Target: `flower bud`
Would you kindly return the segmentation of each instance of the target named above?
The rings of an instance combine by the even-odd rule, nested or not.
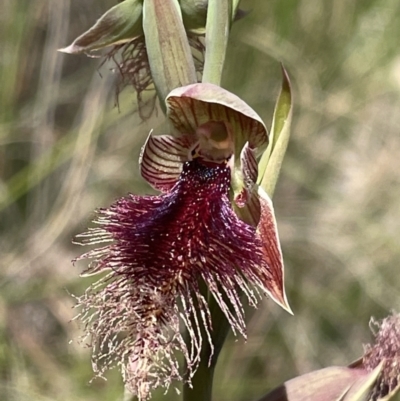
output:
[[[142,25],[142,1],[138,0],[125,0],[109,10],[98,20],[94,26],[80,36],[69,46],[58,51],[73,54],[86,53],[106,47],[111,45],[115,45],[128,42],[143,34]]]

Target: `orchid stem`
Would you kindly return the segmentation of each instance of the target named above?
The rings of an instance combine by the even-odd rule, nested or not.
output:
[[[183,392],[183,401],[212,401],[212,390],[214,373],[218,358],[230,328],[230,324],[213,296],[211,296],[208,289],[204,283],[200,283],[200,291],[208,300],[212,322],[212,335],[213,351],[207,340],[203,342],[201,353],[201,359],[198,368],[191,381],[192,387],[184,383]],[[206,334],[202,337],[206,340]]]
[[[212,83],[216,85],[220,85],[225,58],[232,15],[232,0],[209,0],[208,7],[206,29],[206,44],[205,61],[202,82]]]
[[[200,363],[198,368],[192,380],[192,388],[188,384],[184,384],[183,389],[183,401],[212,401],[212,390],[214,371],[215,366],[208,366],[207,350],[203,350],[205,355],[202,355]],[[208,356],[210,350],[208,348]]]
[[[121,401],[135,401],[137,399],[135,395],[130,392],[127,388],[128,387],[125,387],[124,392],[123,400]]]

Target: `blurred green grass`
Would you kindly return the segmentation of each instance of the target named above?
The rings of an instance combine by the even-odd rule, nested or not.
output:
[[[333,2],[243,0],[243,8],[253,11],[233,28],[223,85],[244,98],[270,125],[274,102],[280,85],[279,61],[283,62],[293,80],[295,108],[292,138],[274,199],[285,258],[288,295],[295,317],[289,316],[267,299],[257,311],[248,310],[249,334],[248,342],[230,337],[219,361],[215,381],[215,401],[250,401],[289,377],[325,366],[348,363],[362,354],[362,344],[370,341],[368,322],[371,315],[381,319],[392,309],[399,309],[400,281],[398,272],[400,215],[399,155],[400,147],[400,57],[398,44],[400,3],[395,0],[337,0]],[[56,53],[56,49],[66,45],[114,3],[110,0],[37,2],[4,0],[0,17],[0,215],[0,392],[2,401],[42,400],[121,400],[123,390],[119,373],[113,370],[107,382],[97,380],[88,385],[91,375],[90,354],[76,343],[80,328],[71,320],[74,315],[72,293],[81,294],[88,282],[78,278],[80,268],[69,261],[82,250],[71,244],[71,238],[83,230],[96,207],[105,206],[127,192],[150,192],[150,188],[138,177],[137,160],[141,145],[151,127],[162,133],[162,119],[160,115],[141,124],[132,92],[125,91],[120,98],[120,111],[114,105],[112,65],[106,65],[98,72],[99,60]],[[153,400],[176,400],[176,393],[172,388],[166,396],[158,392]]]

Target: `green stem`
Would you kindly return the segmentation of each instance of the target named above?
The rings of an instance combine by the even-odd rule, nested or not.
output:
[[[184,384],[183,389],[183,401],[212,401],[212,390],[214,373],[218,358],[230,327],[229,323],[214,298],[210,293],[204,283],[200,283],[200,290],[203,295],[208,301],[212,322],[212,332],[211,334],[213,349],[207,340],[207,336],[203,329],[202,333],[203,343],[201,354],[201,359],[198,368],[191,381],[191,386]],[[232,0],[209,0],[208,5],[206,29],[206,46],[205,61],[202,82],[212,83],[220,86],[229,35],[230,26],[232,19]]]
[[[202,82],[212,83],[216,85],[220,85],[225,58],[227,46],[232,15],[232,0],[209,0],[208,7],[206,27],[206,44],[205,61]]]
[[[211,334],[213,350],[207,340],[206,332],[202,331],[203,344],[201,352],[201,358],[199,366],[191,381],[192,385],[184,384],[183,389],[183,401],[212,401],[212,390],[214,373],[220,352],[230,328],[230,325],[213,296],[211,296],[205,284],[201,282],[200,289],[203,296],[207,297],[212,321],[212,332]]]
[[[228,333],[231,327],[225,315],[220,308],[214,297],[209,298],[209,306],[212,319],[213,326],[212,339],[214,347],[214,350],[211,362],[211,366],[214,368],[216,366],[218,358]]]
[[[121,401],[136,401],[137,399],[137,397],[130,392],[127,388],[128,387],[125,387],[124,392],[123,400]]]
[[[201,359],[200,364],[192,380],[192,387],[185,383],[183,387],[183,401],[212,401],[212,390],[214,371],[215,366],[208,366],[208,362],[209,350],[204,350],[205,352]]]

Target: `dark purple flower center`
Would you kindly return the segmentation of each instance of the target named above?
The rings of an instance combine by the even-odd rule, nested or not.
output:
[[[185,163],[179,180],[170,193],[159,196],[148,196],[142,197],[131,195],[116,202],[111,208],[111,217],[106,229],[116,241],[114,255],[110,255],[112,264],[118,272],[133,275],[137,278],[144,276],[156,285],[160,285],[160,279],[167,283],[175,279],[180,272],[187,279],[216,273],[234,275],[237,267],[243,269],[243,273],[255,266],[261,264],[260,242],[254,228],[239,220],[231,208],[229,199],[230,169],[226,164],[217,164],[205,162],[199,158]]]

